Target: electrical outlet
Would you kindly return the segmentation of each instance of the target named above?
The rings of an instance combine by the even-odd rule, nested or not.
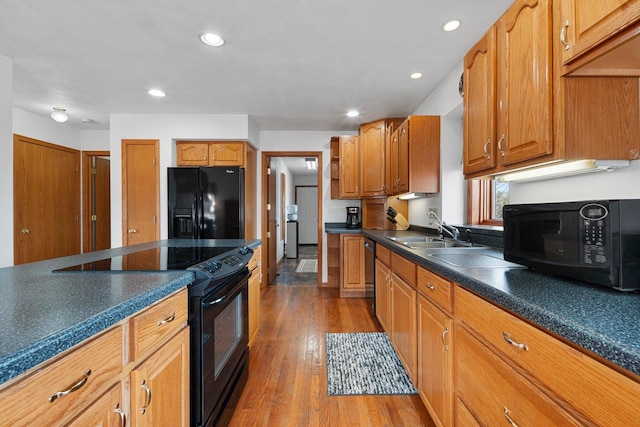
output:
[[[439,212],[438,208],[433,207],[429,207],[428,210],[429,213],[432,212],[436,215],[439,216]]]

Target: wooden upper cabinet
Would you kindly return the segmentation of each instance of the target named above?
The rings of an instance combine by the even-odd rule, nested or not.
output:
[[[360,142],[361,188],[361,197],[371,197],[384,196],[385,192],[385,152],[386,124],[386,120],[378,120],[376,122],[365,124],[360,127]]]
[[[551,5],[549,0],[518,0],[508,10],[497,23],[497,86],[498,90],[497,143],[498,154],[502,163],[508,165],[539,157],[553,152],[552,107],[551,40],[552,36],[551,13]]]
[[[339,139],[339,169],[340,173],[339,177],[340,199],[360,198],[360,190],[359,183],[360,179],[359,146],[359,136],[341,136]]]
[[[409,118],[406,121],[402,123],[398,129],[398,178],[397,193],[400,194],[405,193],[409,191]]]
[[[482,171],[492,168],[496,165],[496,104],[496,28],[492,27],[485,35],[467,54],[464,59],[464,110],[465,114],[464,125],[464,140],[463,163],[465,174]]]
[[[386,165],[385,175],[387,195],[394,195],[399,194],[399,149],[399,129],[396,129],[392,132],[391,132],[387,141],[386,152],[386,156],[387,160]]]
[[[187,141],[178,141],[176,145],[177,161],[177,166],[245,166],[244,162],[245,154],[245,142],[217,142],[203,141],[199,142]]]
[[[563,64],[567,65],[578,58],[578,64],[569,66],[572,71],[584,65],[589,64],[576,74],[585,75],[639,75],[640,71],[640,58],[634,54],[640,46],[639,28],[630,28],[640,20],[640,0],[566,0],[562,2],[562,13],[557,24],[559,31],[558,37],[563,45],[562,56]],[[595,56],[588,55],[594,48],[598,51]],[[603,55],[610,50],[617,51],[610,55]],[[631,29],[627,34],[620,34],[627,29]],[[587,58],[580,58],[586,54]]]
[[[179,142],[176,144],[177,162],[177,166],[208,166],[209,158],[209,144],[206,142]]]
[[[216,142],[209,145],[209,152],[210,160],[209,165],[214,166],[244,166],[244,151],[245,143],[241,142]]]

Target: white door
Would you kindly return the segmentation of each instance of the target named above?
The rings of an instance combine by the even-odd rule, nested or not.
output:
[[[299,244],[317,244],[318,215],[317,192],[317,186],[296,186],[296,203],[298,207],[299,239]]]

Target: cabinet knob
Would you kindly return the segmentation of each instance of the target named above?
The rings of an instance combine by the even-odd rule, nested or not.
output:
[[[137,233],[137,229],[133,228],[129,229],[128,232],[129,234],[133,234]]]
[[[23,228],[20,232],[21,232],[21,234],[25,235],[30,234],[30,229],[26,228]]]
[[[207,156],[204,156],[203,161],[207,161]]]

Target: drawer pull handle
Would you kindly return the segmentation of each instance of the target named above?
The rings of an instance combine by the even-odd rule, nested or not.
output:
[[[143,380],[141,387],[145,391],[146,395],[146,401],[145,405],[141,408],[141,414],[145,414],[147,409],[151,402],[152,397],[150,388],[146,385],[146,380]]]
[[[560,35],[560,40],[563,46],[564,51],[565,51],[569,50],[570,46],[566,39],[566,31],[569,26],[569,22],[570,21],[566,20],[561,30]]]
[[[510,416],[510,412],[507,407],[504,407],[504,415],[505,417],[512,427],[518,427],[518,425],[512,420]]]
[[[126,427],[126,415],[122,409],[120,409],[120,405],[121,404],[117,403],[115,409],[114,407],[114,412],[118,414],[120,416],[121,422],[121,427]]]
[[[527,345],[523,343],[519,343],[512,340],[507,332],[503,332],[503,337],[505,341],[509,344],[518,348],[525,351],[528,351],[528,347]]]
[[[441,337],[443,345],[444,345],[446,351],[450,350],[449,349],[448,345],[445,344],[445,336],[449,331],[447,326],[444,330]]]
[[[85,385],[88,380],[88,376],[92,374],[90,369],[85,372],[82,378],[66,390],[57,392],[50,397],[49,400],[52,404],[56,400],[73,392],[79,389]]]
[[[175,321],[175,313],[172,314],[172,315],[167,318],[162,320],[158,322],[158,326],[161,326],[165,324],[173,321],[174,319]]]
[[[437,290],[436,289],[436,287],[428,282],[427,282],[425,286],[429,289],[433,291]]]

